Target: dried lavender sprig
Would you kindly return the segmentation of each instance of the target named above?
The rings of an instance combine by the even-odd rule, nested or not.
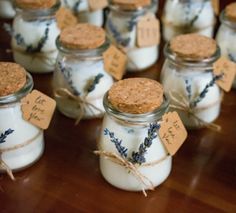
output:
[[[205,3],[204,1],[201,5],[201,7],[198,12],[189,23],[190,27],[192,27],[199,17],[199,16],[202,12],[204,8],[205,4]]]
[[[208,92],[210,87],[214,86],[215,82],[221,78],[222,78],[223,74],[219,75],[214,76],[212,80],[207,84],[203,90],[195,100],[190,103],[190,108],[192,108],[196,107],[199,102],[203,99],[204,99],[204,98]]]
[[[59,61],[58,62],[58,67],[60,71],[61,71],[64,76],[64,77],[72,90],[74,95],[75,95],[79,96],[80,94],[80,93],[75,87],[73,84],[72,77],[71,73],[72,71],[70,67],[66,68],[64,64],[65,63],[63,63]]]
[[[136,14],[135,16],[134,14],[128,22],[128,24],[127,28],[130,33],[132,30],[133,30],[137,23],[138,19],[136,19],[140,16]]]
[[[131,39],[129,38],[122,38],[121,34],[116,28],[113,24],[111,20],[109,18],[107,22],[108,26],[109,30],[110,30],[113,35],[113,36],[118,44],[124,46],[122,47],[127,47],[129,44]]]
[[[95,88],[98,83],[99,83],[101,78],[105,76],[101,73],[100,73],[96,75],[94,79],[88,87],[87,90],[88,93],[92,92]]]
[[[0,138],[0,144],[6,142],[5,139],[6,139],[8,135],[12,134],[12,133],[15,131],[9,128],[8,130],[7,130],[3,133],[1,133]]]
[[[157,130],[160,129],[160,125],[156,123],[152,123],[154,124],[150,124],[148,131],[148,135],[144,140],[144,142],[140,144],[138,152],[132,152],[132,156],[130,160],[132,163],[136,163],[141,165],[141,164],[146,162],[145,155],[147,151],[148,148],[152,145],[152,141],[157,137]]]
[[[114,136],[114,132],[110,132],[106,127],[104,130],[104,135],[108,136],[110,137],[110,141],[115,144],[115,146],[117,150],[121,156],[122,157],[127,158],[127,153],[128,149],[121,145],[122,144],[122,140],[120,140]]]
[[[189,100],[191,100],[192,92],[191,84],[190,84],[188,79],[185,80],[187,95]]]
[[[75,12],[73,13],[78,13],[80,4],[81,2],[81,0],[77,0],[79,1],[75,2],[74,6],[73,4],[73,9],[71,9]]]

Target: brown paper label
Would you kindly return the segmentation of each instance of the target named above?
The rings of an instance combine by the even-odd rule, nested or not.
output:
[[[88,0],[89,6],[92,11],[93,11],[97,10],[102,9],[108,6],[108,1],[106,0]]]
[[[211,0],[211,1],[215,15],[217,15],[218,17],[220,10],[220,4],[219,0]]]
[[[55,100],[36,90],[34,90],[24,98],[21,100],[21,104],[22,104],[21,108],[23,115],[23,119],[42,129],[47,129],[49,125],[56,106],[56,104]]]
[[[123,79],[122,78],[125,72],[127,61],[127,56],[120,50],[113,45],[111,45],[103,54],[104,62],[104,66],[105,70],[109,73],[117,80]]]
[[[229,92],[231,88],[235,77],[236,71],[236,64],[225,57],[222,57],[216,61],[213,66],[213,69],[214,75],[222,75],[222,77],[218,80],[216,82],[218,86],[224,90],[224,91]]]
[[[161,126],[159,131],[159,135],[161,139],[161,140],[168,151],[172,156],[176,153],[186,139],[187,137],[187,132],[177,112],[168,112],[162,117],[162,121]]]
[[[149,46],[158,45],[160,42],[160,23],[158,19],[154,16],[150,14],[147,15],[139,19],[137,26],[137,45],[140,47],[145,47]]]

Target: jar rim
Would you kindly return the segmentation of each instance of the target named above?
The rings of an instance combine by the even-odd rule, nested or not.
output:
[[[22,11],[26,13],[30,16],[49,16],[55,14],[59,9],[61,5],[61,1],[60,0],[56,0],[56,2],[53,6],[49,8],[39,9],[27,9],[23,8],[16,4],[15,0],[13,4],[13,5],[16,9],[17,13],[18,11]]]
[[[61,52],[65,54],[73,54],[78,56],[82,58],[88,58],[98,56],[102,56],[102,53],[108,49],[110,45],[110,41],[106,36],[105,42],[100,46],[96,48],[90,49],[83,49],[83,50],[78,48],[74,49],[72,48],[68,48],[64,46],[63,45],[60,41],[60,34],[56,39],[56,43],[57,49]]]
[[[128,123],[135,123],[139,124],[150,123],[154,122],[160,119],[161,119],[162,115],[169,109],[169,101],[165,95],[162,96],[164,96],[162,104],[156,109],[152,111],[147,113],[137,114],[128,113],[120,111],[114,108],[112,104],[109,102],[108,97],[108,91],[107,91],[104,96],[103,99],[103,105],[105,110],[107,114],[112,116],[116,118],[117,120],[124,121]]]
[[[170,47],[170,42],[166,42],[165,46],[163,51],[166,58],[170,60],[173,64],[176,64],[181,65],[186,67],[201,68],[207,68],[212,69],[212,64],[220,58],[221,53],[219,45],[216,46],[216,50],[214,54],[210,57],[203,59],[196,59],[184,57],[181,57],[177,54],[172,51]]]
[[[226,25],[231,28],[236,29],[236,22],[233,21],[229,19],[227,15],[226,14],[225,10],[223,10],[220,15],[220,22]]]
[[[21,89],[14,93],[6,96],[1,96],[0,99],[0,108],[1,106],[1,105],[10,104],[18,101],[24,97],[29,93],[31,92],[34,85],[33,80],[33,79],[30,73],[26,72],[26,83]]]

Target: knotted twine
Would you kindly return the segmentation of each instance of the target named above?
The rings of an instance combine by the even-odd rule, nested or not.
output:
[[[117,154],[118,153],[105,151],[100,150],[96,150],[95,152],[94,150],[94,154],[101,156],[123,167],[135,177],[142,185],[142,191],[145,197],[147,196],[145,189],[146,188],[149,190],[154,190],[154,186],[155,187],[151,180],[140,172],[139,172],[138,168],[143,167],[148,167],[157,165],[166,160],[170,155],[168,154],[160,159],[152,162],[146,163],[139,165],[140,164],[135,164]]]
[[[170,91],[168,94],[171,100],[175,102],[169,105],[173,109],[180,110],[184,112],[185,112],[197,122],[199,126],[203,126],[212,130],[220,132],[219,131],[221,130],[221,126],[214,123],[210,123],[205,121],[197,116],[196,115],[197,112],[200,112],[212,107],[220,103],[222,103],[221,102],[223,98],[223,93],[221,93],[221,97],[219,100],[207,105],[203,107],[199,107],[195,108],[191,107],[190,106],[189,102],[186,97],[179,93],[174,91]]]
[[[59,99],[65,100],[66,99],[70,99],[74,101],[78,104],[80,110],[77,118],[75,124],[77,125],[83,117],[85,113],[86,108],[88,108],[93,115],[95,115],[92,109],[99,111],[102,115],[103,111],[94,105],[90,103],[86,100],[87,95],[84,97],[79,96],[75,95],[70,91],[66,88],[59,88],[54,92],[54,96]]]
[[[32,138],[26,141],[25,142],[11,147],[5,148],[0,149],[0,169],[1,169],[5,170],[10,178],[11,178],[14,182],[15,178],[10,167],[5,163],[2,157],[2,154],[8,152],[14,151],[22,148],[30,144],[36,140],[42,133],[42,132],[40,129],[37,134]]]

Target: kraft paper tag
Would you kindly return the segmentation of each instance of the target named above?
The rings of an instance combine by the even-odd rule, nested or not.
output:
[[[125,72],[127,61],[127,56],[120,50],[113,45],[111,45],[103,54],[104,62],[104,66],[105,70],[109,73],[117,80],[121,80]]]
[[[161,126],[159,130],[159,135],[161,139],[161,140],[168,151],[172,156],[177,152],[187,137],[187,132],[177,112],[168,112],[162,117],[162,121]]]
[[[229,92],[231,88],[235,77],[236,71],[236,64],[225,57],[222,57],[216,61],[213,65],[213,71],[214,75],[222,75],[222,77],[218,80],[216,82],[218,86],[224,90],[224,91]]]
[[[39,90],[34,90],[24,98],[21,100],[21,104],[22,104],[21,108],[23,115],[23,119],[42,129],[47,129],[49,125],[56,106],[56,104],[55,100],[38,91]]]
[[[220,4],[219,0],[211,0],[212,5],[215,15],[217,15],[218,17],[220,10]]]
[[[106,0],[88,0],[89,6],[92,11],[96,11],[97,10],[102,9],[108,6],[108,1]]]
[[[137,45],[140,47],[146,47],[150,46],[157,45],[160,43],[160,23],[158,19],[154,16],[150,14],[147,15],[139,19],[137,26]]]

